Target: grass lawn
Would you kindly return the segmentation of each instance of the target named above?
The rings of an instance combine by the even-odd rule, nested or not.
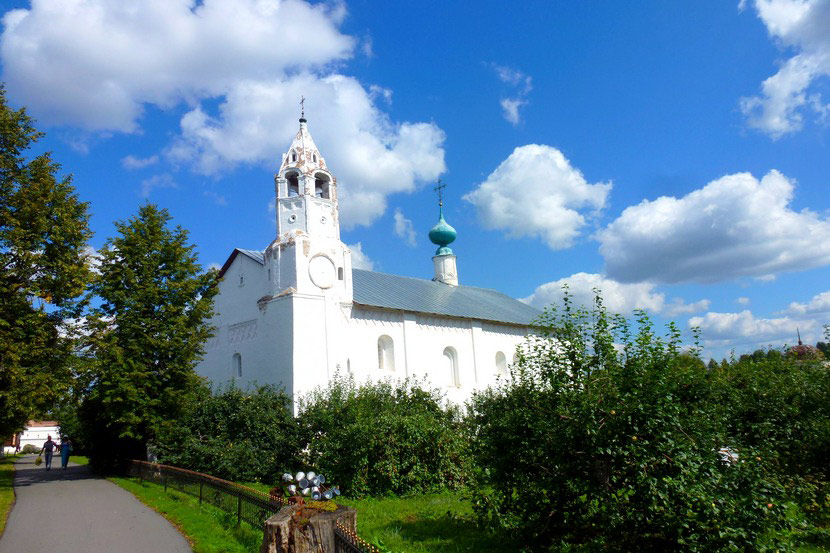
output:
[[[73,462],[79,465],[88,465],[89,462],[88,457],[84,456],[78,456],[70,455],[69,460],[71,462]]]
[[[177,527],[188,540],[196,553],[258,553],[262,540],[262,531],[251,527],[244,523],[237,528],[235,518],[214,507],[204,504],[200,506],[197,499],[168,488],[165,493],[163,486],[146,482],[141,483],[132,478],[110,478],[108,479],[133,494],[143,503],[161,514]]]
[[[495,537],[483,531],[474,524],[470,502],[463,500],[463,494],[443,492],[405,498],[397,497],[355,500],[341,497],[336,502],[358,509],[357,523],[359,536],[384,550],[396,553],[441,553],[476,552],[488,553],[518,551],[520,547],[503,536]],[[256,483],[243,484],[267,493],[270,486]]]
[[[13,464],[19,455],[8,455],[0,460],[0,535],[2,535],[5,528],[7,517],[14,503],[15,497],[13,486],[14,469]]]

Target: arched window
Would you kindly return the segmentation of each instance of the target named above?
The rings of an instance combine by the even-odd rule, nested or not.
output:
[[[386,335],[384,335],[379,338],[377,343],[378,357],[378,368],[382,370],[395,371],[394,362],[394,344],[392,338]]]
[[[288,187],[287,194],[288,192],[288,197],[299,196],[299,189],[298,176],[295,172],[291,174],[287,175]]]
[[[449,381],[449,385],[455,387],[460,387],[461,385],[458,366],[458,360],[456,350],[451,347],[446,347],[443,352],[446,373],[447,373]]]
[[[501,375],[507,375],[507,363],[505,354],[500,351],[496,353],[495,360],[495,364],[497,373]]]
[[[519,361],[519,357],[518,353],[514,353],[512,360],[512,365],[515,366],[517,365]]]
[[[292,162],[296,162],[297,160],[297,154],[295,150],[293,153],[292,151]]]
[[[343,280],[344,278],[344,274],[343,269],[344,268],[340,267],[338,269],[338,280]]]
[[[328,176],[319,172],[315,177],[315,196],[319,198],[331,199],[330,192],[330,182]]]
[[[232,368],[233,376],[238,377],[242,377],[242,361],[241,354],[235,353],[232,358]]]

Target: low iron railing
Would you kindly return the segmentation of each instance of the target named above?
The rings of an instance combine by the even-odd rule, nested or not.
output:
[[[212,505],[237,518],[237,525],[244,521],[254,527],[263,530],[267,519],[289,503],[282,498],[274,496],[225,480],[213,477],[209,475],[172,466],[133,460],[129,470],[130,475],[139,479],[153,482],[189,495],[198,499],[200,504],[205,503]],[[335,530],[335,553],[380,553],[379,549],[358,537],[356,533],[338,524]]]

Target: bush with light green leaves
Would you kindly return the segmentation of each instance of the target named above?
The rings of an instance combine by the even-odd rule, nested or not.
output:
[[[470,406],[469,421],[474,454],[478,467],[474,508],[483,524],[522,535],[530,550],[593,551],[754,551],[776,546],[777,531],[786,525],[782,503],[786,495],[770,460],[729,436],[713,385],[714,376],[699,359],[695,349],[682,350],[679,331],[670,324],[666,338],[658,337],[649,319],[641,312],[636,323],[607,313],[598,296],[593,310],[574,309],[568,296],[562,310],[546,310],[540,321],[540,335],[529,340],[509,379],[499,387],[476,394]],[[717,453],[725,446],[738,457]]]

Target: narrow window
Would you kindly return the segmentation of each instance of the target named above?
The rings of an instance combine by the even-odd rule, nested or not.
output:
[[[459,374],[457,354],[454,348],[450,347],[446,347],[443,352],[445,367],[448,377],[450,386],[457,387],[461,386]]]
[[[506,357],[504,353],[500,351],[496,353],[495,360],[495,364],[497,373],[501,375],[507,375],[507,366]]]
[[[233,374],[236,377],[242,377],[242,361],[241,354],[235,353],[232,358]]]
[[[244,273],[243,273],[239,275],[239,286],[243,286],[244,284]]]
[[[269,267],[268,272],[268,280],[270,283],[271,279],[271,270]]]
[[[378,355],[378,368],[382,370],[393,371],[395,370],[394,363],[394,344],[392,338],[386,335],[384,335],[379,338],[377,343]]]
[[[344,278],[344,272],[342,267],[339,267],[338,270],[338,280],[341,280],[341,282]]]
[[[316,153],[314,154],[313,155],[313,162],[316,163],[317,163],[317,157]]]
[[[297,160],[297,156],[296,152],[292,152],[292,162],[296,162]]]
[[[299,187],[298,178],[297,174],[292,174],[287,176],[288,186],[288,197],[299,196]]]

